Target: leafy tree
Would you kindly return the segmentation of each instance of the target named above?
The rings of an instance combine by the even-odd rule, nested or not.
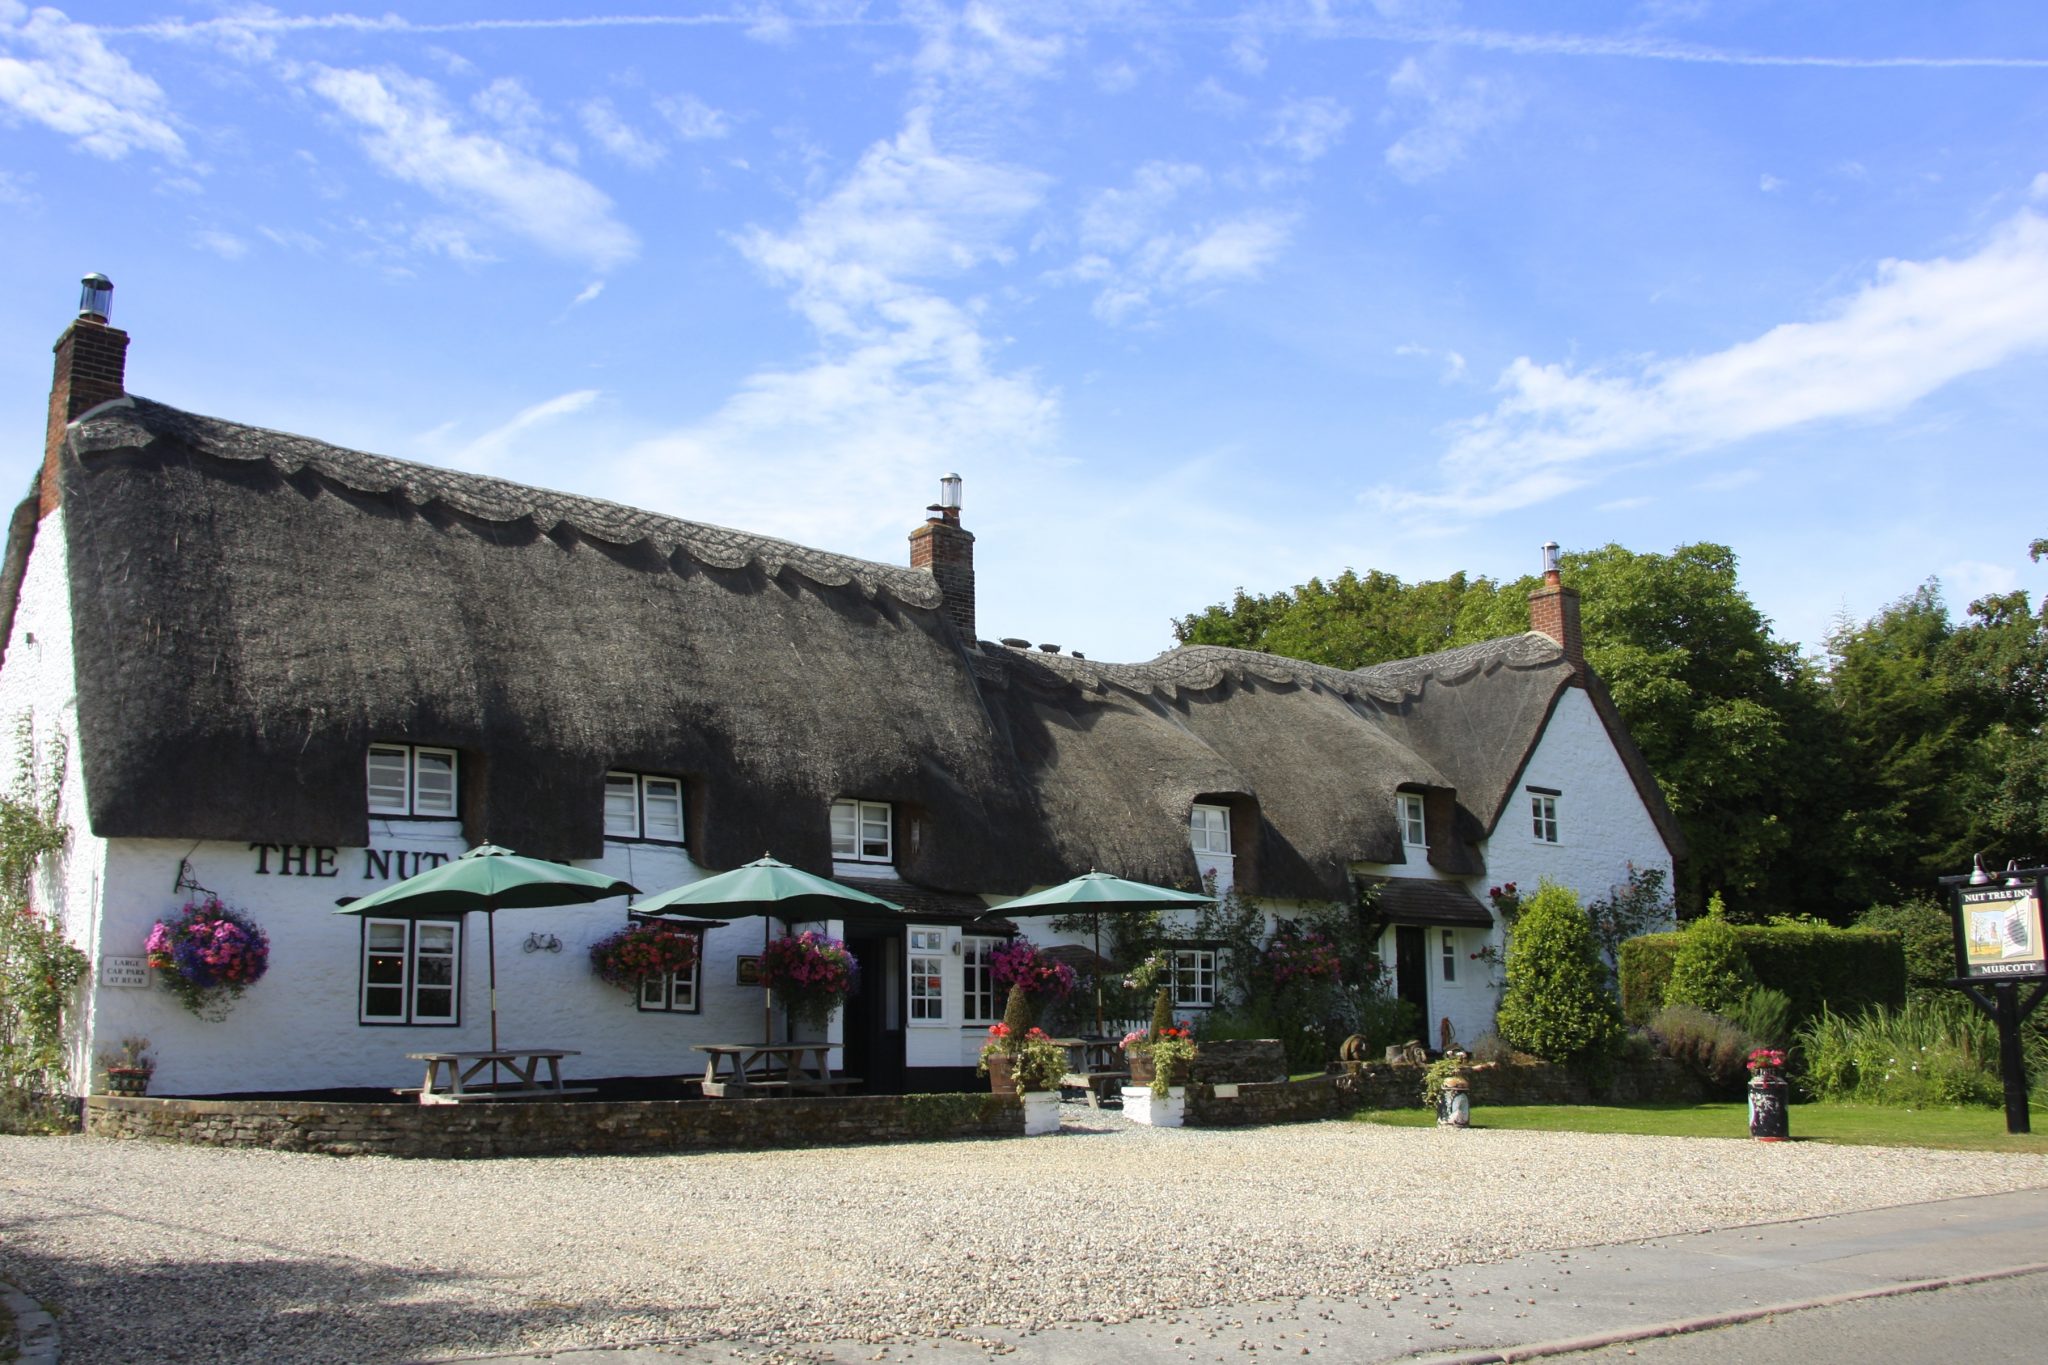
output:
[[[1619,1005],[1606,984],[1607,971],[1600,960],[1591,924],[1572,891],[1545,879],[1539,890],[1524,901],[1508,962],[1508,984],[1496,1021],[1497,1032],[1510,1046],[1552,1060],[1595,1066],[1611,1054],[1624,1033]]]
[[[1239,589],[1229,607],[1218,604],[1174,622],[1174,635],[1182,644],[1214,644],[1271,653],[1346,669],[1434,652],[1465,642],[1460,620],[1499,591],[1491,580],[1456,573],[1444,580],[1406,584],[1398,577],[1375,570],[1361,576],[1348,568],[1327,584],[1319,578],[1269,595],[1252,596]]]

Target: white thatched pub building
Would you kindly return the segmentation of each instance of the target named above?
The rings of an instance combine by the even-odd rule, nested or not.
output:
[[[1548,876],[1600,896],[1636,867],[1670,867],[1680,840],[1655,784],[1581,652],[1575,593],[1554,581],[1532,599],[1532,633],[1357,672],[1203,646],[1125,665],[977,638],[971,536],[949,505],[911,531],[910,566],[892,566],[490,478],[412,464],[182,411],[125,392],[126,338],[93,302],[59,339],[43,473],[13,518],[0,590],[0,714],[25,726],[44,770],[59,763],[69,842],[34,888],[93,962],[71,1047],[74,1085],[86,1088],[94,1055],[131,1033],[153,1039],[160,1095],[417,1085],[408,1052],[482,1047],[488,1034],[482,924],[358,921],[333,908],[482,841],[613,873],[651,892],[772,853],[811,872],[869,879],[905,916],[843,926],[867,985],[835,1027],[845,1069],[883,1090],[962,1086],[999,1002],[987,984],[988,906],[1091,869],[1183,886],[1212,869],[1272,906],[1354,901],[1360,879],[1384,879],[1385,953],[1434,1034],[1444,1018],[1466,1039],[1488,1027],[1498,992],[1469,954],[1499,937],[1484,888]],[[576,1050],[582,1077],[670,1076],[696,1067],[691,1044],[759,1038],[762,994],[740,978],[763,933],[758,918],[706,929],[699,969],[634,1001],[595,978],[585,950],[629,915],[620,899],[589,908],[500,914],[497,951],[504,1036]],[[198,886],[249,913],[271,936],[270,972],[220,1023],[198,1020],[133,970],[153,921],[175,913]],[[1189,944],[1176,983],[1184,1010],[1204,1008],[1212,948]]]

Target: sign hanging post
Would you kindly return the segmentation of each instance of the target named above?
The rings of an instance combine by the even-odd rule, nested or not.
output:
[[[1957,977],[1951,982],[1998,1025],[2007,1132],[2022,1135],[2031,1131],[2021,1026],[2048,994],[2048,933],[2044,933],[2043,903],[2048,901],[2048,868],[2009,868],[2003,873],[1986,873],[1980,865],[1970,876],[1940,879],[1950,895],[1953,912]]]

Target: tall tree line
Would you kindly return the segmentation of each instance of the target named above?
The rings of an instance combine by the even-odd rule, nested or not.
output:
[[[1862,623],[1842,620],[1827,639],[1825,657],[1804,657],[1796,643],[1779,640],[1739,584],[1737,556],[1726,546],[1701,542],[1658,555],[1611,545],[1563,555],[1564,580],[1579,590],[1587,654],[1649,761],[1691,847],[1677,887],[1682,909],[1695,912],[1716,891],[1740,919],[1803,911],[1843,921],[1869,905],[1931,891],[1934,877],[1965,870],[1978,852],[1991,864],[2048,859],[2048,598],[2035,610],[2024,591],[1981,598],[1957,621],[1932,580]],[[1351,669],[1526,630],[1534,576],[1507,583],[1462,574],[1411,585],[1383,572],[1345,573],[1261,596],[1244,593],[1173,623],[1179,641],[1265,651]],[[2048,553],[2046,539],[2031,546],[2036,560]]]

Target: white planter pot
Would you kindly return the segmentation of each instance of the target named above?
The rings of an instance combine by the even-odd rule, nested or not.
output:
[[[1164,1098],[1156,1095],[1147,1087],[1126,1087],[1122,1090],[1124,1115],[1134,1122],[1161,1127],[1181,1127],[1184,1121],[1186,1090],[1183,1086],[1170,1086]]]
[[[1021,1097],[1024,1113],[1024,1134],[1029,1137],[1057,1132],[1061,1126],[1060,1111],[1060,1093],[1056,1090],[1024,1093]]]

